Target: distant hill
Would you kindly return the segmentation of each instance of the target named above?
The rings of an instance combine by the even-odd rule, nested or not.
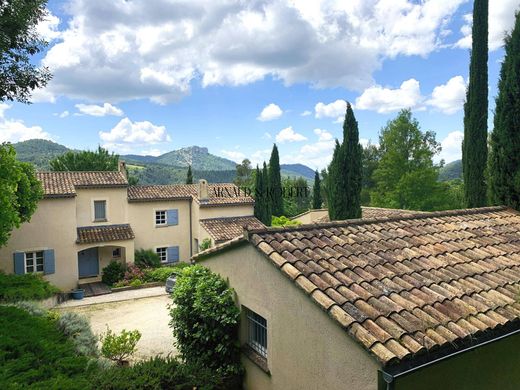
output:
[[[447,181],[457,179],[462,179],[462,160],[455,160],[457,161],[450,162],[440,169],[439,174],[439,181]]]
[[[308,180],[314,180],[315,171],[305,165],[301,164],[281,164],[280,167],[282,176],[300,177],[300,176],[305,178]]]
[[[24,141],[13,144],[14,147],[17,153],[17,157],[19,160],[33,163],[38,169],[43,170],[49,169],[49,161],[54,158],[63,154],[70,150],[69,148],[51,141],[40,139],[33,139]]]

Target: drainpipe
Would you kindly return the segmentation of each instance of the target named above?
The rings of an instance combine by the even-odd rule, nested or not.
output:
[[[404,376],[442,361],[450,359],[459,355],[463,353],[471,351],[475,349],[500,340],[514,335],[520,333],[520,328],[495,338],[478,343],[450,354],[446,355],[425,363],[393,374],[388,372],[383,369],[381,371],[383,379],[386,384],[386,390],[393,390],[395,385],[395,379]]]
[[[189,226],[190,250],[190,260],[192,255],[193,257],[193,248],[192,227],[192,199],[190,199],[189,202]]]

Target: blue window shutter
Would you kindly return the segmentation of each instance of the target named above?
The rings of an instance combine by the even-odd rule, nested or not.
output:
[[[54,251],[53,249],[43,250],[44,264],[44,274],[51,274],[55,273],[55,258]]]
[[[178,209],[169,209],[171,210],[167,210],[167,224],[170,225],[178,225]]]
[[[178,262],[179,260],[179,246],[175,246],[171,247],[168,247],[167,250],[167,262],[170,263]]]
[[[14,266],[14,273],[20,275],[25,273],[25,254],[22,252],[15,252],[14,254],[13,252]]]

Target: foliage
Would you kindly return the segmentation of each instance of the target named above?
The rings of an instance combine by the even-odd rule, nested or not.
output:
[[[22,275],[6,274],[0,272],[0,302],[10,302],[34,300],[42,300],[52,296],[60,291],[58,288],[52,285],[39,274],[30,273]]]
[[[447,181],[459,179],[462,180],[462,160],[456,160],[442,166],[439,171],[439,176],[438,181]]]
[[[161,267],[154,269],[149,269],[145,270],[145,280],[152,282],[165,282],[168,277],[172,274],[179,274],[183,268],[191,266],[189,265],[191,264],[183,262],[179,262],[172,266],[167,266]]]
[[[20,161],[29,162],[35,165],[37,169],[44,170],[50,169],[49,162],[51,159],[63,154],[69,150],[67,147],[47,140],[39,139],[32,139],[30,140],[24,141],[12,144],[16,151],[17,157]]]
[[[502,64],[498,86],[498,95],[496,99],[496,106],[494,120],[494,128],[491,138],[491,148],[488,171],[490,199],[493,204],[504,205],[520,210],[520,145],[518,141],[520,136],[520,14],[516,13],[515,27],[505,40],[505,56]]]
[[[362,181],[361,200],[361,204],[367,206],[371,204],[370,192],[375,188],[375,182],[373,176],[374,172],[379,164],[380,156],[380,151],[378,147],[370,143],[365,147],[363,147],[362,154]]]
[[[71,312],[67,312],[58,317],[57,326],[59,330],[72,340],[76,350],[79,354],[94,357],[98,355],[97,340],[91,329],[90,324],[87,318],[77,313]]]
[[[84,389],[90,387],[87,377],[87,357],[77,354],[72,342],[56,328],[55,322],[46,317],[36,317],[21,309],[14,307],[0,306],[0,388],[6,389],[17,388],[62,389]]]
[[[145,185],[157,185],[180,184],[185,183],[187,175],[187,168],[156,164],[151,163],[147,163],[136,169],[130,168],[131,175],[138,179],[140,184]],[[225,183],[232,182],[235,177],[235,170],[224,170],[220,171],[216,170],[195,170],[192,168],[194,182],[196,182],[200,179],[205,179],[210,183]]]
[[[160,266],[161,262],[159,257],[156,252],[150,249],[146,250],[147,249],[140,249],[135,251],[134,256],[134,264],[141,269],[150,267],[151,268],[156,268]]]
[[[144,280],[145,276],[144,272],[142,269],[135,265],[128,265],[125,271],[123,280],[128,284],[136,280]]]
[[[51,78],[48,68],[37,68],[31,58],[43,50],[48,43],[37,33],[37,25],[44,20],[48,13],[45,0],[1,0],[0,5],[0,29],[1,33],[0,46],[0,101],[19,101],[25,103],[29,103],[31,91],[44,87]]]
[[[258,166],[257,166],[255,174],[255,189],[254,196],[255,200],[254,209],[254,214],[256,218],[266,225],[269,225],[271,219],[271,215],[269,205],[269,200],[267,192],[267,183],[266,176],[267,178],[267,173],[264,175],[263,171],[260,170]],[[268,171],[265,169],[266,173]],[[265,168],[265,162],[264,165]]]
[[[302,223],[296,220],[292,220],[284,216],[277,217],[273,216],[271,226],[276,227],[281,227],[298,226]]]
[[[118,170],[118,166],[119,156],[99,146],[98,147],[97,151],[82,151],[78,152],[70,151],[60,156],[55,158],[49,162],[52,171],[114,171]]]
[[[210,248],[211,248],[212,244],[212,240],[209,238],[205,238],[199,246],[199,250],[202,251],[206,250]]]
[[[282,187],[285,192],[283,200],[284,202],[284,208],[286,216],[291,217],[308,210],[310,206],[310,197],[307,179],[301,177],[295,178],[287,177],[282,179]]]
[[[244,159],[241,164],[236,164],[236,174],[234,182],[237,186],[242,187],[251,187],[253,183],[252,171],[253,171],[250,160],[248,159]]]
[[[328,167],[326,181],[327,203],[329,216],[331,220],[335,219],[338,212],[337,209],[337,199],[341,196],[341,192],[343,187],[343,176],[341,173],[340,161],[341,155],[341,146],[337,138],[335,141],[335,145],[331,162]]]
[[[315,209],[320,209],[322,206],[321,186],[321,182],[320,177],[318,170],[316,170],[315,173],[314,183],[313,187],[312,208]]]
[[[114,285],[117,282],[123,279],[125,274],[125,266],[121,262],[115,261],[111,261],[102,271],[102,282],[110,286]]]
[[[181,356],[187,364],[204,366],[214,370],[221,375],[228,376],[240,375],[242,371],[240,360],[240,348],[238,340],[238,330],[240,313],[233,299],[233,291],[221,277],[213,273],[208,269],[199,265],[195,265],[182,270],[177,279],[176,287],[172,295],[174,305],[171,306],[171,323],[176,346]]]
[[[267,187],[270,193],[270,201],[271,211],[272,215],[281,216],[284,212],[284,207],[282,191],[281,172],[280,173],[279,153],[276,145],[274,143],[269,162],[268,173],[268,183]]]
[[[17,161],[15,151],[11,144],[3,142],[0,146],[0,247],[6,244],[10,236],[12,230],[19,227],[24,222],[29,221],[31,217],[36,210],[38,202],[43,197],[43,190],[40,183],[36,178],[33,166],[30,164]]]
[[[188,168],[186,178],[186,184],[193,184],[193,177],[191,165],[189,165]]]
[[[464,138],[462,146],[462,155],[465,198],[467,207],[471,208],[485,206],[487,202],[485,175],[488,151],[487,143],[488,101],[488,10],[488,0],[475,0],[473,10],[472,43],[469,77],[469,81],[464,109]]]
[[[107,332],[99,336],[102,344],[101,349],[101,354],[106,358],[114,361],[118,364],[121,365],[131,357],[135,353],[137,344],[141,337],[141,333],[137,330],[129,331],[123,329],[119,335],[111,331],[107,325]]]
[[[30,315],[39,317],[46,316],[49,312],[42,306],[38,303],[33,301],[18,301],[11,305],[24,310],[30,314]]]
[[[264,206],[265,208],[264,213],[264,217],[267,223],[263,224],[269,225],[271,220],[272,214],[272,197],[270,192],[269,183],[269,173],[267,165],[264,160],[262,172],[262,181],[264,185],[264,193],[265,197]]]

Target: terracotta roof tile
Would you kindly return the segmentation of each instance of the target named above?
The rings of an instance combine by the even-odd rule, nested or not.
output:
[[[240,217],[230,217],[220,218],[202,219],[200,222],[204,229],[208,232],[212,239],[216,242],[226,241],[242,235],[244,228],[247,227],[255,229],[260,229],[266,226],[254,216],[242,216]],[[277,244],[280,246],[284,243]]]
[[[129,224],[120,224],[118,225],[108,225],[98,226],[78,227],[77,230],[77,238],[76,243],[81,244],[114,241],[130,240],[135,237],[132,229]]]
[[[76,188],[82,188],[91,187],[95,188],[110,187],[126,187],[128,184],[126,177],[119,171],[91,171],[89,172],[37,172],[37,177],[42,184],[44,192],[44,197],[48,198],[57,197],[74,197],[76,194]]]

